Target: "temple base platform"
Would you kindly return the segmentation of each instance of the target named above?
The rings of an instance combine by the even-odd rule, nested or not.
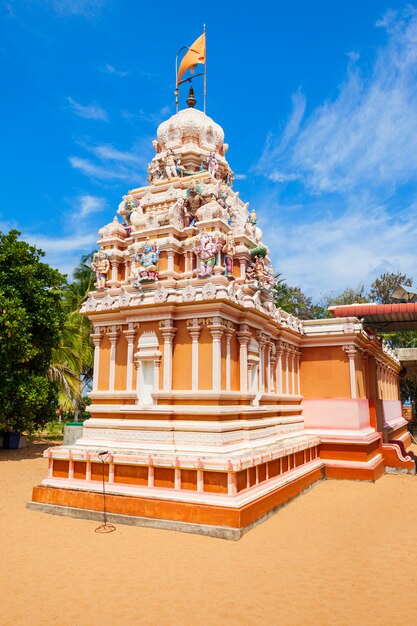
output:
[[[303,493],[323,478],[323,466],[318,460],[308,465],[305,472],[289,477],[287,481],[275,485],[269,493],[253,494],[256,499],[245,503],[245,498],[237,497],[232,506],[226,502],[216,504],[180,501],[167,499],[120,495],[110,493],[106,495],[107,521],[114,524],[123,524],[163,529],[204,535],[233,540],[237,540],[257,524],[262,522],[297,496]],[[101,493],[62,489],[54,487],[38,486],[33,489],[33,501],[27,504],[29,509],[54,514],[99,521],[103,522],[103,497]]]
[[[301,436],[229,460],[209,458],[193,459],[189,457],[156,456],[133,454],[129,455],[126,450],[114,451],[103,466],[96,453],[75,447],[51,449],[45,453],[49,459],[49,474],[42,484],[34,488],[32,502],[28,504],[29,508],[51,513],[103,520],[103,469],[105,482],[106,504],[109,519],[119,523],[166,528],[233,539],[237,539],[246,531],[324,477],[324,464],[319,455],[320,440],[316,437]]]

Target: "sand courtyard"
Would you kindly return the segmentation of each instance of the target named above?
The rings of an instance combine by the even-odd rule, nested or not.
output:
[[[25,509],[33,485],[39,483],[45,475],[46,460],[41,457],[46,444],[38,443],[17,451],[0,451],[0,527],[2,538],[0,569],[0,586],[2,598],[1,625],[54,624],[83,626],[99,623],[103,625],[152,624],[171,625],[240,624],[327,625],[376,624],[389,626],[408,621],[417,608],[415,566],[417,554],[414,537],[417,515],[416,476],[385,476],[375,483],[348,481],[323,481],[248,533],[238,542],[159,530],[118,525],[116,532],[106,535],[95,534],[97,522],[47,515]]]

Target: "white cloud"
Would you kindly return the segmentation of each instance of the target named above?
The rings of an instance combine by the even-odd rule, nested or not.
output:
[[[102,198],[86,194],[79,197],[78,202],[80,210],[79,215],[80,218],[84,218],[94,213],[99,212],[105,208],[106,203],[104,199]]]
[[[85,158],[73,155],[69,157],[69,162],[73,168],[96,180],[108,181],[109,180],[118,180],[129,181],[129,183],[140,184],[141,179],[145,179],[147,164],[152,157],[153,150],[152,146],[151,139],[146,137],[135,143],[130,150],[122,150],[110,144],[100,144],[95,146],[79,143],[85,150],[94,155],[95,159]]]
[[[417,9],[409,7],[400,14],[389,13],[377,24],[387,32],[387,43],[376,52],[374,63],[361,69],[358,54],[348,54],[346,77],[335,99],[326,101],[306,116],[306,100],[299,90],[293,97],[292,112],[282,131],[268,134],[263,153],[254,168],[255,172],[264,176],[267,182],[265,226],[265,241],[270,245],[275,266],[291,284],[298,285],[316,298],[330,290],[341,291],[346,287],[363,283],[368,284],[382,272],[399,270],[412,276],[417,266],[417,193]],[[287,205],[303,203],[304,207],[295,214],[276,202],[279,193]],[[298,181],[297,189],[272,187],[272,182],[282,183]]]
[[[100,70],[104,73],[112,74],[120,77],[124,77],[128,75],[129,73],[130,72],[121,70],[110,64],[105,64]]]
[[[297,180],[298,176],[295,174],[282,172],[280,171],[272,171],[271,173],[267,175],[268,179],[274,182],[282,183]]]
[[[235,174],[234,176],[235,180],[245,180],[247,179],[247,175],[245,174]]]
[[[336,192],[347,192],[364,185],[383,187],[389,194],[397,186],[408,182],[417,176],[417,31],[417,9],[410,7],[399,17],[389,13],[378,25],[387,29],[388,44],[379,50],[369,77],[362,76],[357,65],[349,64],[347,77],[335,100],[322,104],[304,121],[305,99],[298,91],[293,97],[293,112],[283,132],[279,135],[270,135],[267,139],[264,151],[256,168],[270,178],[275,170],[303,179],[306,187],[311,193]]]
[[[96,248],[97,237],[93,229],[90,234],[86,235],[82,234],[72,234],[66,237],[58,238],[46,236],[42,234],[28,233],[23,233],[22,239],[41,249],[46,253],[44,261],[53,267],[56,268],[71,279],[73,270],[78,264],[82,255],[90,252]]]
[[[72,167],[80,171],[84,174],[92,178],[100,180],[108,180],[112,179],[119,180],[131,180],[132,174],[129,169],[118,167],[120,166],[113,167],[105,165],[94,164],[91,160],[74,156],[70,156],[69,161]]]
[[[171,112],[171,108],[169,105],[165,105],[160,109],[156,112],[150,112],[152,113],[145,112],[142,108],[135,112],[128,110],[122,110],[122,116],[130,122],[132,122],[137,119],[147,122],[154,125],[158,125],[168,117]]]
[[[67,100],[74,114],[82,118],[88,119],[92,119],[104,121],[108,121],[108,115],[105,109],[103,109],[99,104],[82,105],[69,96]]]
[[[96,17],[108,3],[107,0],[42,0],[44,4],[50,7],[57,15],[62,17],[73,16],[79,16],[89,18]]]
[[[143,160],[136,152],[132,151],[123,151],[119,150],[108,144],[91,147],[90,150],[100,158],[104,160],[109,160],[125,162],[143,162]]]
[[[290,213],[282,212],[273,220],[269,217],[264,236],[272,251],[272,258],[276,270],[282,273],[290,284],[299,285],[317,299],[321,294],[334,290],[339,292],[348,286],[354,286],[360,283],[369,284],[373,279],[384,271],[402,271],[417,278],[417,250],[415,243],[417,236],[417,203],[398,214],[390,213],[385,206],[370,208],[365,200],[362,205],[359,198],[340,216],[333,216],[324,210],[317,217],[295,224]]]

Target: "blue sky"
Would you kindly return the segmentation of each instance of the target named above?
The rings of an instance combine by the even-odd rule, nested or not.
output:
[[[146,181],[146,165],[153,153],[151,142],[159,123],[174,113],[174,63],[176,51],[201,34],[203,22],[207,27],[208,114],[223,126],[229,147],[228,160],[239,178],[234,187],[255,208],[277,272],[318,300],[321,293],[369,282],[383,271],[401,270],[413,276],[417,261],[417,7],[393,0],[315,0],[271,1],[245,5],[241,2],[180,4],[172,2],[147,3],[129,0],[4,0],[0,1],[1,163],[0,231],[16,226],[26,238],[45,250],[50,263],[69,274],[81,255],[94,249],[98,228],[112,220],[124,192]],[[201,86],[196,79],[195,90],[201,106]]]

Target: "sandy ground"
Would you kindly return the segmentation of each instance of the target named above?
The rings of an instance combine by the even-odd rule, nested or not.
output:
[[[115,533],[104,535],[95,534],[97,523],[43,514],[25,509],[25,505],[31,496],[31,488],[45,477],[46,461],[41,456],[45,445],[38,444],[16,452],[0,451],[0,625],[38,625],[45,623],[76,626],[93,625],[251,625],[266,624],[295,625],[394,625],[414,622],[417,608],[417,553],[415,537],[417,522],[417,476],[385,476],[375,484],[343,481],[324,481],[236,542],[165,531],[118,525]]]

